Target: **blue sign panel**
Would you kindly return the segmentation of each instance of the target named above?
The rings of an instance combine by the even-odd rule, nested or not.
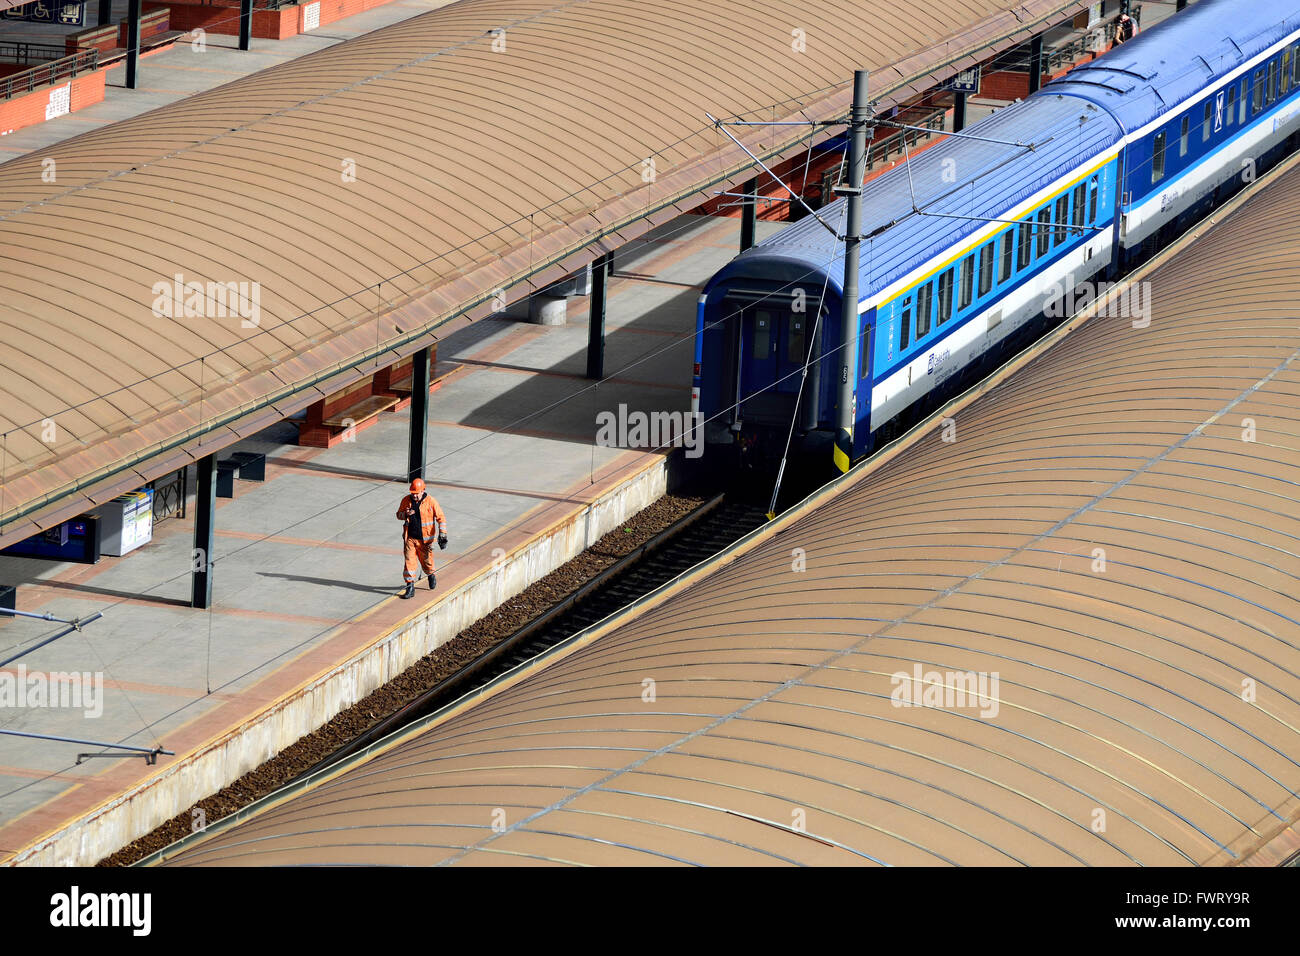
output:
[[[85,24],[86,0],[36,0],[34,2],[4,10],[4,17],[8,19],[48,23],[58,23],[62,25],[81,26]]]
[[[94,564],[101,559],[101,539],[99,518],[95,516],[82,516],[50,529],[0,551],[0,555],[43,559],[55,561]]]
[[[944,88],[950,91],[971,94],[978,94],[980,90],[981,72],[980,66],[960,72],[945,83]]]
[[[58,13],[57,18],[59,23],[63,25],[80,26],[85,25],[86,2],[78,2],[59,2],[57,6]]]

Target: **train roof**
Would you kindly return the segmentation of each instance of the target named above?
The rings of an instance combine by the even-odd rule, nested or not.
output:
[[[1110,110],[1129,133],[1134,133],[1280,41],[1300,26],[1300,7],[1295,0],[1251,0],[1248,17],[1237,0],[1202,0],[1097,60],[1079,66],[1043,87],[1045,91],[1081,96]]]
[[[966,132],[998,142],[949,137],[913,157],[910,176],[904,163],[867,183],[864,190],[863,235],[884,230],[862,243],[860,293],[863,299],[893,283],[924,261],[984,227],[988,219],[1000,217],[1051,183],[1119,141],[1121,130],[1106,112],[1075,97],[1037,95],[1002,109]],[[842,244],[815,218],[809,216],[738,256],[715,277],[713,284],[731,278],[774,275],[787,280],[811,271],[830,270],[829,283],[838,296],[842,289]],[[845,229],[845,200],[826,205],[819,215],[842,235]],[[917,206],[929,214],[913,214],[913,189]],[[1032,144],[1032,149],[1010,144]]]

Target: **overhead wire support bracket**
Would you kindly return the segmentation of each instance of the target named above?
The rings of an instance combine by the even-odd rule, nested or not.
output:
[[[716,125],[743,126],[759,126],[763,127],[774,126],[803,126],[822,127],[847,125],[847,120],[843,119],[829,120],[779,121],[768,122],[758,121],[720,121],[710,117]]]
[[[907,172],[912,208],[911,214],[929,217],[947,218],[988,223],[1000,223],[1014,225],[1024,224],[1024,220],[1013,220],[927,211],[918,205],[912,176],[910,151],[905,136],[903,141],[904,157],[904,167]],[[1035,221],[1032,225],[1038,229],[1045,229],[1058,232],[1072,230],[1082,234],[1085,227],[1063,222],[1053,221],[1041,222]],[[901,221],[896,219],[891,222],[875,230],[863,238],[872,238]],[[1104,227],[1092,226],[1086,228],[1094,232],[1102,232]],[[986,140],[1004,145],[1024,145],[1017,143],[1007,143],[1003,141]],[[1033,149],[1032,145],[1026,148]]]
[[[175,756],[174,752],[158,747],[150,748],[62,736],[10,730],[0,730],[0,735],[4,735],[89,746],[126,751],[131,755],[144,757],[149,765],[154,765],[159,755]],[[113,754],[91,753],[79,753],[75,763],[80,764],[83,759],[96,757],[117,756]]]
[[[50,622],[60,623],[74,626],[78,626],[80,622],[76,619],[69,620],[56,617],[53,614],[47,613],[42,614],[5,608],[0,608],[0,613]]]
[[[32,614],[25,612],[10,612],[24,616],[66,624],[65,629],[52,636],[21,650],[5,659],[0,661],[0,667],[4,667],[22,657],[63,637],[75,632],[80,632],[84,626],[103,617],[103,612],[98,612],[86,618],[66,621],[48,616]]]
[[[1051,137],[1041,142],[1027,143],[1020,141],[1007,141],[960,132],[943,131],[941,135],[990,143],[998,145],[1011,146],[1034,151],[1040,146],[1050,143],[1055,137]],[[912,125],[890,120],[877,119],[872,121],[872,125],[885,126],[892,128],[929,133],[937,132],[933,128]]]
[[[725,124],[706,111],[705,115],[713,125],[726,135],[740,148],[779,185],[812,216],[838,241],[842,239],[837,230],[828,223],[797,194],[784,183],[767,165],[725,128]],[[806,123],[798,123],[793,125],[810,125],[813,121]],[[755,123],[750,125],[777,125],[775,124]]]

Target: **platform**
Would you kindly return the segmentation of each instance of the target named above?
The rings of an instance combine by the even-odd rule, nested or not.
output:
[[[154,541],[133,554],[88,566],[0,557],[0,582],[20,585],[18,608],[72,618],[103,611],[104,618],[20,661],[31,671],[103,674],[103,716],[51,709],[0,709],[2,728],[172,749],[154,768],[140,758],[98,759],[75,767],[77,746],[0,736],[0,861],[90,864],[241,776],[578,552],[665,492],[665,457],[651,452],[595,447],[596,414],[625,402],[630,410],[688,411],[696,297],[700,286],[738,248],[739,220],[686,215],[620,252],[609,291],[605,382],[593,389],[586,372],[587,299],[571,298],[567,325],[548,327],[490,318],[439,343],[439,358],[461,364],[431,399],[429,486],[449,517],[450,547],[438,555],[438,590],[401,601],[401,527],[393,515],[404,489],[408,412],[388,412],[352,442],[325,449],[296,447],[292,423],[284,423],[232,449],[266,454],[265,482],[235,481],[235,498],[218,500],[213,610],[188,608],[192,521],[171,518],[159,523]],[[14,621],[0,625],[0,657],[56,631],[53,623]],[[782,223],[759,223],[760,237],[782,228]]]

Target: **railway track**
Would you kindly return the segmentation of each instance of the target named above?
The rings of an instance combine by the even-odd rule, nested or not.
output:
[[[447,679],[441,682],[296,777],[300,780],[360,751],[388,735],[460,698],[637,600],[736,541],[764,522],[764,509],[759,505],[718,495],[655,536]]]

